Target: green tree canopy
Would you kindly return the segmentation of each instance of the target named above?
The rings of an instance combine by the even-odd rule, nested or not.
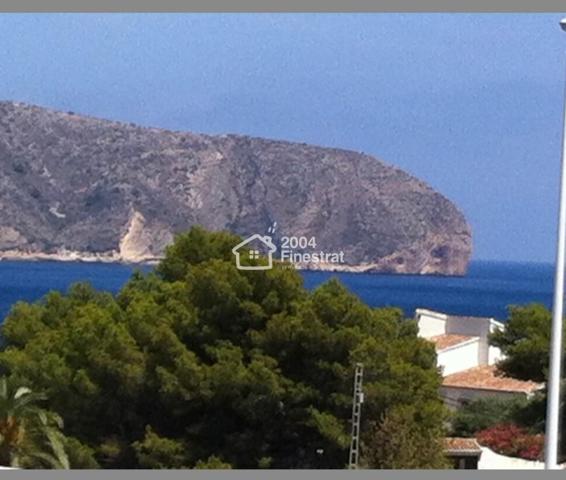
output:
[[[451,435],[459,437],[469,437],[473,436],[478,432],[500,424],[519,423],[524,418],[528,408],[530,405],[527,399],[523,397],[519,397],[507,399],[493,397],[491,398],[481,398],[471,402],[463,406],[455,412],[451,420],[452,430]]]
[[[231,249],[240,239],[228,233],[211,233],[196,227],[176,240],[154,273],[136,273],[116,297],[82,284],[74,285],[65,295],[54,291],[35,304],[19,303],[13,307],[2,328],[5,346],[0,354],[0,367],[14,379],[46,394],[49,408],[65,419],[65,433],[95,451],[98,462],[105,467],[145,468],[232,466],[236,468],[344,467],[347,463],[354,363],[363,362],[366,369],[363,435],[371,435],[370,421],[379,419],[393,407],[413,410],[412,423],[438,437],[442,431],[443,407],[437,392],[440,384],[433,345],[417,337],[415,324],[404,320],[400,309],[371,309],[333,279],[311,293],[303,288],[301,276],[287,265],[278,264],[270,271],[239,271],[234,265]]]
[[[541,382],[546,380],[548,371],[551,322],[551,312],[541,304],[532,304],[525,306],[514,306],[509,308],[509,319],[505,329],[494,333],[491,337],[491,343],[501,349],[506,358],[499,363],[499,368],[510,376],[521,379]]]

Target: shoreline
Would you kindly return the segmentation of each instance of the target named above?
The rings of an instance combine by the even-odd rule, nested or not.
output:
[[[0,262],[49,262],[93,264],[97,263],[108,264],[151,266],[157,265],[164,257],[133,256],[127,257],[120,255],[117,251],[102,253],[87,253],[71,251],[62,251],[55,253],[27,253],[15,251],[5,251],[0,256]],[[413,276],[461,277],[466,277],[465,273],[461,274],[434,272],[405,272],[395,271],[389,268],[380,267],[375,264],[348,265],[332,263],[324,264],[319,263],[309,264],[294,263],[292,268],[302,272],[345,273],[358,274]]]
[[[3,252],[0,256],[0,262],[6,261],[23,262],[47,262],[76,263],[95,263],[116,264],[133,265],[137,264],[144,265],[155,265],[164,257],[151,257],[129,258],[121,256],[116,252],[96,254],[89,254],[67,251],[69,252],[49,253],[34,253],[12,252]]]

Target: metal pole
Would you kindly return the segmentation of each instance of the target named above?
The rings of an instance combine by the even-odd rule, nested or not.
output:
[[[357,469],[358,465],[360,442],[360,431],[361,411],[361,407],[364,399],[363,396],[362,386],[363,382],[363,363],[357,363],[355,368],[354,381],[353,406],[352,409],[352,427],[351,442],[349,456],[349,469]]]
[[[563,323],[564,279],[566,240],[566,83],[563,116],[562,153],[561,168],[558,237],[557,247],[553,311],[551,334],[550,359],[550,365],[547,388],[547,403],[545,449],[545,469],[558,469],[558,450],[560,434],[560,400],[561,367],[563,354],[562,345]],[[566,18],[561,21],[561,28],[566,29]]]

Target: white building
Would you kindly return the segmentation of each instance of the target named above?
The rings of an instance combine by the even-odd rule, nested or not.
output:
[[[494,397],[506,398],[518,395],[531,395],[544,386],[534,382],[517,380],[503,375],[497,369],[496,364],[502,357],[501,350],[489,345],[489,335],[499,329],[504,329],[505,325],[491,318],[454,316],[424,309],[417,309],[415,314],[420,336],[429,340],[435,344],[437,353],[437,364],[443,376],[441,394],[448,407],[456,408],[468,402],[479,398]]]

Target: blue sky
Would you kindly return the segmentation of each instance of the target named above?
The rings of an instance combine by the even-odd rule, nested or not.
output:
[[[362,150],[420,177],[458,204],[474,231],[474,259],[553,261],[554,253],[564,76],[566,65],[566,35],[558,28],[559,15],[456,14],[256,15],[134,15],[0,14],[0,99],[23,101],[102,117],[170,128],[210,133],[240,133]]]

